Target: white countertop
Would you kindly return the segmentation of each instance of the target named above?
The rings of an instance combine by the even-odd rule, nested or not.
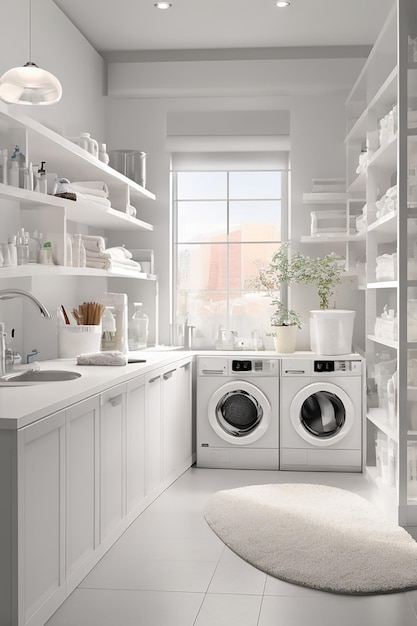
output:
[[[0,429],[18,429],[28,425],[40,419],[105,390],[160,367],[177,362],[189,356],[189,351],[143,351],[132,353],[128,356],[146,359],[146,363],[134,363],[123,366],[78,366],[75,359],[58,359],[40,362],[40,370],[69,370],[81,373],[81,378],[59,382],[42,383],[24,386],[0,387]]]

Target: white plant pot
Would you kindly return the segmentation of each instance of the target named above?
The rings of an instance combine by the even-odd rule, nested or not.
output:
[[[274,346],[276,351],[282,353],[290,353],[295,351],[296,342],[297,338],[297,333],[298,327],[295,325],[288,326],[275,326],[271,328],[274,333]]]
[[[312,351],[317,354],[328,355],[338,355],[351,353],[355,311],[348,310],[326,309],[310,311],[310,346]]]

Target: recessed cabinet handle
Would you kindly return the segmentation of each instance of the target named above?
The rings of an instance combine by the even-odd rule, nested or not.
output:
[[[190,363],[188,362],[186,363],[181,365],[180,368],[182,368],[187,369],[190,365]]]
[[[175,371],[175,369],[173,369],[168,372],[164,373],[163,377],[164,379],[165,380],[166,380],[172,377],[172,376]]]
[[[108,401],[113,407],[115,407],[121,404],[122,400],[122,394],[119,394],[119,395],[109,398]]]
[[[148,381],[149,383],[153,383],[154,382],[160,378],[160,376],[157,376],[153,378]]]

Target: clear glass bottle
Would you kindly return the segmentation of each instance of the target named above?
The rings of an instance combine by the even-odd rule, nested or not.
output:
[[[149,317],[142,311],[142,302],[134,302],[134,313],[128,325],[128,336],[129,350],[138,350],[146,348],[148,335],[149,321]]]
[[[72,244],[72,267],[86,267],[86,254],[84,246],[82,240],[82,234],[74,234]]]

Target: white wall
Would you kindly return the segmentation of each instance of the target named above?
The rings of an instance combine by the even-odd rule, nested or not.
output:
[[[167,138],[167,121],[175,112],[190,113],[190,120],[194,121],[196,112],[211,114],[215,112],[228,116],[231,111],[257,111],[260,118],[267,112],[289,110],[292,171],[292,237],[295,243],[300,235],[309,233],[310,209],[301,204],[302,193],[311,190],[311,178],[316,177],[344,177],[344,153],[343,140],[345,132],[344,101],[363,64],[364,59],[307,59],[303,60],[234,62],[112,63],[109,67],[109,98],[107,104],[108,145],[112,148],[125,148],[142,150],[148,153],[148,186],[157,196],[157,202],[139,211],[141,216],[155,224],[155,233],[133,237],[125,243],[137,247],[151,247],[155,249],[156,269],[160,278],[160,342],[168,342],[170,325],[169,268],[171,262],[169,212],[169,156],[170,142]],[[303,299],[294,295],[294,302],[301,310],[305,321],[308,322],[308,308]],[[308,330],[306,325],[297,348],[308,348]],[[315,255],[316,250],[308,249],[306,253]],[[241,134],[247,134],[247,128],[241,127]]]
[[[106,67],[102,58],[51,0],[34,0],[32,14],[32,61],[56,75],[63,86],[63,95],[61,101],[55,105],[35,107],[15,105],[12,109],[36,119],[60,134],[71,136],[87,131],[100,141],[106,140],[105,110]],[[6,329],[16,328],[15,348],[25,354],[35,347],[40,350],[42,359],[56,357],[56,330],[55,321],[46,321],[40,318],[30,303],[17,299],[0,302],[0,320],[6,321]],[[2,0],[0,26],[0,75],[12,67],[24,65],[29,59],[29,0]],[[73,281],[57,281],[19,279],[11,280],[2,279],[0,267],[0,288],[17,287],[33,291],[53,312],[61,301],[68,302],[71,293],[75,293],[74,298],[79,297],[79,284],[74,286]],[[0,199],[0,242],[7,241],[8,235],[16,233],[21,224],[18,206]],[[46,162],[46,169],[55,172],[53,163]],[[88,288],[84,285],[88,294],[99,285]],[[72,304],[78,304],[78,300],[72,300]],[[62,177],[66,172],[59,172]]]

